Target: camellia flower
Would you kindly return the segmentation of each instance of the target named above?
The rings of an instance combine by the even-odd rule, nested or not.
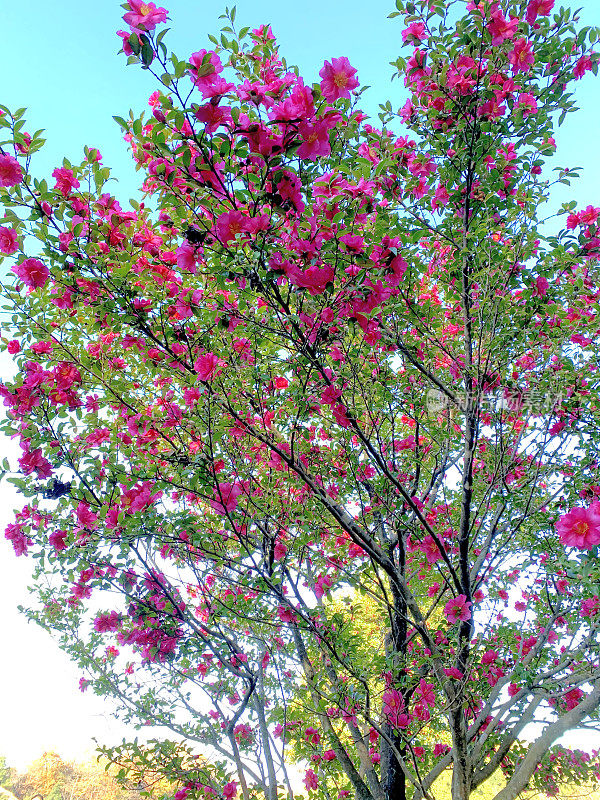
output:
[[[279,561],[286,557],[287,551],[287,547],[282,541],[278,539],[275,544],[273,554],[274,560]]]
[[[74,188],[78,188],[80,184],[79,180],[75,178],[72,170],[65,168],[56,168],[51,175],[57,180],[53,190],[58,191],[65,197],[68,196]]]
[[[466,595],[462,594],[452,598],[445,604],[444,611],[447,620],[450,624],[454,624],[459,621],[466,621],[470,619],[471,613],[471,602],[467,600]]]
[[[22,169],[16,158],[12,156],[0,154],[0,187],[9,187],[17,184],[21,182],[23,177]]]
[[[18,245],[16,233],[14,229],[7,227],[0,227],[0,252],[7,255],[14,253],[18,249]]]
[[[92,529],[98,526],[97,515],[91,511],[90,507],[85,502],[81,501],[76,508],[76,514],[78,523],[83,527]]]
[[[167,10],[161,7],[157,7],[154,3],[141,0],[129,0],[128,4],[130,10],[123,17],[124,21],[133,29],[141,29],[150,32],[160,23],[165,22],[167,17]]]
[[[209,502],[210,506],[217,511],[222,514],[230,513],[234,511],[238,503],[237,499],[244,491],[243,487],[238,483],[220,482],[218,486],[218,491],[215,489],[215,500]]]
[[[530,0],[530,1],[527,7],[525,18],[528,23],[531,24],[535,23],[537,16],[548,16],[554,6],[554,0]]]
[[[531,43],[524,38],[520,38],[515,43],[514,49],[508,55],[508,59],[512,66],[513,73],[529,71],[529,68],[534,64],[535,60],[532,48]]]
[[[359,80],[355,77],[357,70],[352,67],[347,57],[341,57],[339,58],[333,58],[330,62],[326,61],[319,74],[322,79],[320,84],[322,93],[326,100],[330,102],[334,102],[341,98],[349,99],[351,90],[356,88],[359,84]]]
[[[213,51],[207,51],[203,49],[199,51],[191,54],[189,61],[193,68],[190,72],[190,75],[194,84],[203,94],[206,97],[210,96],[210,89],[219,77],[219,73],[223,72],[223,65],[218,55]]]
[[[233,239],[239,234],[243,234],[247,231],[248,223],[248,219],[243,215],[241,211],[233,210],[233,211],[224,213],[217,219],[215,228],[217,236],[222,243],[226,244]]]
[[[316,774],[312,769],[308,769],[305,774],[305,777],[303,778],[303,782],[307,790],[307,791],[316,790],[318,787],[318,778]]]
[[[31,289],[39,288],[44,286],[48,280],[50,272],[47,266],[36,258],[29,258],[14,266],[12,270],[22,282],[26,284]]]
[[[201,381],[209,381],[215,373],[219,365],[219,359],[214,353],[207,353],[199,357],[194,363],[194,367],[198,376]]]
[[[593,63],[590,57],[585,55],[579,59],[575,65],[573,72],[573,76],[577,79],[582,78],[585,73],[593,68]]]
[[[237,794],[238,789],[237,788],[237,784],[234,780],[226,784],[223,788],[223,796],[228,800],[232,800]]]
[[[61,530],[56,530],[51,533],[48,538],[49,544],[57,551],[61,551],[67,549],[67,544],[65,540],[68,532]]]
[[[567,546],[572,546],[581,549],[588,549],[600,543],[600,502],[595,502],[587,509],[579,507],[573,508],[559,519],[556,526],[557,532],[562,543]]]
[[[327,118],[319,118],[313,123],[303,121],[298,124],[298,131],[303,140],[298,150],[298,156],[303,159],[314,160],[321,156],[326,157],[331,153],[331,149],[329,139],[329,129],[334,126],[328,123]]]

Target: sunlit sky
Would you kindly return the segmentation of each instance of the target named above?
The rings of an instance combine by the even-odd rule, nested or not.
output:
[[[0,101],[12,108],[27,106],[27,130],[46,129],[48,144],[33,166],[38,175],[47,177],[64,156],[78,162],[84,144],[99,148],[105,162],[121,180],[112,190],[124,205],[138,184],[113,115],[127,116],[128,109],[142,110],[155,86],[150,75],[135,67],[126,67],[115,31],[125,27],[120,18],[123,12],[117,1],[46,0],[0,1],[0,72],[1,78]],[[128,733],[112,721],[107,702],[78,692],[79,673],[45,632],[28,623],[17,611],[18,603],[28,603],[26,590],[30,566],[25,559],[15,559],[10,544],[0,535],[0,754],[19,770],[46,750],[56,750],[65,758],[80,758],[94,748],[93,736],[104,742],[117,740]],[[403,85],[389,81],[392,70],[388,65],[399,53],[401,21],[385,19],[394,8],[393,0],[303,0],[297,3],[280,0],[240,0],[236,7],[239,26],[271,23],[288,63],[298,64],[308,84],[316,80],[323,61],[345,54],[357,69],[361,83],[372,87],[362,107],[374,114],[379,103],[389,99],[395,107],[404,104]],[[555,204],[576,197],[580,205],[600,204],[598,146],[600,123],[599,86],[590,75],[576,85],[576,96],[581,109],[557,132],[557,165],[585,167],[584,178],[571,190],[563,188],[553,196]],[[226,5],[219,0],[164,0],[171,19],[170,47],[182,58],[203,47],[210,47],[206,34],[219,31],[218,17]],[[24,504],[5,484],[0,489],[0,532],[11,519],[13,508]],[[600,5],[597,0],[583,0],[582,24],[600,25]],[[16,453],[12,442],[0,444],[2,455]],[[6,357],[0,359],[0,371],[6,376],[11,367]]]

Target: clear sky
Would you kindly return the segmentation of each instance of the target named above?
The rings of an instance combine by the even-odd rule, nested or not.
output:
[[[0,102],[12,108],[27,106],[28,131],[46,128],[48,144],[34,165],[38,174],[48,176],[64,157],[79,162],[84,144],[100,148],[104,162],[121,181],[112,191],[123,201],[134,193],[137,180],[113,115],[127,116],[128,109],[142,110],[155,86],[151,76],[135,67],[126,67],[115,30],[125,27],[120,18],[123,12],[116,0],[22,0],[0,0]],[[47,749],[55,749],[65,757],[79,757],[93,747],[92,736],[104,742],[123,733],[110,719],[106,703],[78,692],[78,674],[47,634],[29,624],[15,611],[18,604],[27,602],[25,589],[29,567],[25,559],[16,560],[2,533],[20,499],[3,487],[0,494],[0,755],[20,769]],[[401,21],[385,19],[394,8],[393,0],[301,0],[238,0],[236,21],[240,26],[270,23],[289,64],[298,64],[307,82],[316,81],[323,61],[345,54],[357,69],[361,83],[372,87],[362,107],[374,114],[379,103],[389,99],[395,107],[405,103],[401,82],[389,82],[392,69],[388,64],[399,54]],[[600,205],[598,146],[600,123],[600,84],[589,75],[575,87],[581,111],[570,118],[557,135],[557,165],[585,167],[584,178],[573,188],[554,193],[556,203],[576,197],[579,203]],[[209,44],[207,33],[217,33],[225,3],[220,0],[165,0],[156,4],[169,8],[172,28],[167,44],[182,58]],[[580,0],[582,25],[600,25],[599,0]],[[11,443],[1,442],[2,455],[15,452]],[[7,375],[8,361],[0,359],[0,370]]]

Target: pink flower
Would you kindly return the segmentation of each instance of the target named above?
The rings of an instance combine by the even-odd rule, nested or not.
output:
[[[331,152],[328,132],[331,126],[327,124],[327,121],[321,118],[312,123],[311,122],[301,121],[298,126],[298,131],[303,140],[298,150],[298,157],[303,159],[314,160],[322,156],[328,156]]]
[[[19,343],[18,340],[10,340],[7,345],[7,349],[10,355],[11,354],[15,354],[19,352],[21,348]]]
[[[286,557],[287,551],[287,547],[282,541],[278,539],[275,544],[274,549],[274,560],[279,561]]]
[[[600,609],[600,599],[595,594],[593,597],[584,599],[581,603],[580,609],[580,613],[582,617],[591,617],[596,615]]]
[[[53,171],[52,176],[57,179],[54,188],[55,191],[59,191],[65,198],[72,192],[73,188],[78,188],[80,184],[79,180],[75,178],[72,170],[65,168],[57,168]]]
[[[201,122],[205,123],[207,133],[214,133],[221,124],[226,127],[232,124],[231,110],[227,107],[221,107],[210,102],[199,107],[196,113],[196,118]]]
[[[93,625],[95,630],[100,633],[107,632],[116,632],[121,626],[121,616],[115,611],[113,611],[108,614],[102,614],[95,618]]]
[[[410,718],[406,712],[403,698],[401,693],[397,689],[389,688],[384,691],[382,698],[382,712],[393,727],[405,729],[410,723]]]
[[[549,287],[549,283],[547,279],[543,276],[537,276],[535,283],[535,293],[541,297],[546,296]]]
[[[317,729],[313,727],[306,728],[304,733],[305,739],[308,743],[313,744],[319,744],[320,740],[320,735]]]
[[[21,166],[13,156],[0,154],[0,187],[9,187],[20,183],[23,179],[23,175]]]
[[[443,668],[443,671],[446,677],[452,678],[457,680],[461,680],[464,678],[464,674],[456,667],[451,667],[447,668]]]
[[[581,549],[588,549],[600,543],[600,503],[596,502],[586,509],[579,507],[572,509],[560,518],[556,525],[556,530],[562,543],[567,546],[572,546]]]
[[[578,214],[579,224],[586,225],[596,224],[600,215],[600,208],[595,207],[588,205],[585,209]]]
[[[49,544],[57,551],[61,551],[66,549],[67,545],[65,539],[67,535],[67,532],[62,530],[57,530],[52,532],[48,538]]]
[[[335,275],[333,267],[328,264],[315,264],[302,271],[294,267],[288,267],[287,273],[292,283],[297,286],[308,289],[310,294],[314,296],[322,293],[329,283],[333,283]]]
[[[425,26],[423,22],[414,22],[409,24],[407,28],[402,31],[402,37],[403,43],[407,43],[407,40],[413,43],[420,43],[420,41],[427,37]]]
[[[525,18],[529,24],[534,24],[536,20],[537,16],[545,16],[549,15],[554,5],[554,0],[530,0],[530,1],[527,7]]]
[[[122,30],[118,30],[117,34],[122,40],[122,45],[124,54],[128,56],[132,55],[133,51],[130,44],[128,40],[131,35],[131,32],[127,32]]]
[[[435,705],[435,695],[434,688],[433,684],[428,683],[423,679],[421,679],[416,693],[420,696],[422,702],[426,704],[427,706],[432,707]]]
[[[281,621],[285,623],[288,623],[296,621],[296,614],[289,608],[282,606],[278,606],[277,611],[278,616]]]
[[[586,72],[592,69],[593,63],[589,56],[582,56],[577,62],[573,70],[573,76],[577,79],[581,79]]]
[[[355,89],[359,84],[359,80],[355,77],[357,70],[352,67],[347,57],[341,57],[339,58],[333,58],[331,62],[325,62],[319,74],[322,79],[320,84],[322,93],[326,100],[330,102],[334,102],[341,98],[350,99],[350,90]]]
[[[226,244],[237,236],[247,231],[248,220],[240,210],[223,213],[216,221],[216,232],[217,236],[222,243]]]
[[[529,71],[529,68],[534,64],[535,60],[531,44],[526,38],[520,38],[515,43],[514,49],[508,55],[508,59],[512,66],[512,73]]]
[[[316,774],[312,769],[308,769],[305,774],[305,777],[303,778],[303,782],[307,790],[307,791],[314,790],[318,789],[318,778]]]
[[[213,353],[206,353],[198,358],[194,363],[194,367],[198,376],[201,381],[209,381],[214,375],[220,363],[219,358]]]
[[[583,691],[579,688],[573,688],[563,696],[566,704],[567,710],[570,710],[576,707],[581,701],[585,695]]]
[[[47,266],[37,259],[31,258],[23,261],[13,267],[12,270],[18,278],[32,290],[38,288],[45,286],[49,277],[49,270]]]
[[[223,796],[228,800],[232,800],[237,794],[238,789],[237,788],[237,784],[234,780],[226,784],[223,788]]]
[[[209,501],[209,505],[218,512],[222,514],[228,514],[232,512],[236,509],[238,503],[237,499],[244,491],[243,487],[238,483],[220,482],[214,493],[215,500]]]
[[[153,2],[144,2],[144,0],[129,0],[128,5],[130,10],[123,16],[123,20],[133,29],[141,29],[149,32],[153,30],[158,24],[166,21],[168,12],[165,8],[157,7]]]
[[[452,598],[445,604],[444,611],[447,620],[450,624],[454,624],[459,621],[466,621],[470,619],[471,615],[471,602],[466,600],[466,595],[462,594]]]
[[[534,97],[531,93],[520,93],[518,99],[518,106],[523,112],[523,116],[525,117],[536,113],[538,109],[537,103]]]
[[[192,54],[189,59],[190,63],[194,69],[190,71],[190,75],[194,84],[205,97],[211,96],[211,90],[223,69],[223,65],[218,55],[213,51],[208,51],[203,49]]]
[[[496,46],[501,44],[504,41],[513,37],[517,30],[519,20],[515,17],[508,21],[496,3],[490,9],[491,20],[488,24],[488,29],[492,37],[492,45]]]
[[[482,656],[481,660],[482,664],[487,665],[493,664],[498,660],[499,656],[498,652],[494,650],[487,650]]]
[[[48,460],[44,457],[40,448],[31,451],[27,449],[19,459],[19,464],[24,474],[28,475],[35,471],[38,478],[45,478],[50,477],[52,470],[52,466]]]
[[[340,241],[345,245],[348,251],[358,253],[364,251],[365,243],[363,237],[358,235],[346,234],[340,237]]]
[[[0,252],[7,255],[14,253],[18,249],[18,245],[16,233],[14,229],[6,227],[0,227]]]
[[[81,501],[78,505],[76,510],[76,514],[79,525],[85,528],[95,528],[97,525],[97,515],[93,513],[89,507],[85,502]]]

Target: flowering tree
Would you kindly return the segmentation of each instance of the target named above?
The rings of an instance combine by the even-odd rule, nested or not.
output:
[[[310,797],[374,800],[434,797],[436,779],[451,771],[453,800],[463,800],[501,768],[507,779],[496,800],[511,800],[528,786],[555,792],[562,780],[589,780],[598,770],[596,755],[570,751],[557,742],[566,731],[597,725],[600,690],[598,545],[600,541],[598,318],[598,208],[564,205],[565,229],[539,216],[551,184],[542,167],[555,150],[552,126],[573,107],[567,85],[598,65],[591,48],[599,35],[549,0],[396,2],[407,54],[395,63],[410,97],[400,111],[385,102],[376,128],[360,113],[357,72],[344,56],[324,62],[319,83],[308,84],[281,58],[270,27],[236,30],[233,9],[219,40],[181,62],[165,45],[166,9],[129,0],[120,34],[125,56],[157,77],[151,115],[119,120],[143,178],[143,200],[126,211],[106,187],[110,175],[97,150],[86,149],[82,164],[62,163],[50,183],[33,176],[32,161],[43,140],[25,133],[22,113],[1,107],[0,194],[5,211],[0,242],[16,279],[3,287],[15,337],[3,344],[15,358],[19,375],[1,389],[8,411],[3,430],[21,442],[20,476],[10,478],[29,499],[6,532],[16,552],[37,558],[37,620],[53,632],[84,671],[81,687],[117,697],[127,719],[169,727],[184,744],[158,742],[154,756],[136,744],[113,753],[133,770],[159,769],[179,787],[175,798],[295,796],[301,779]]]

